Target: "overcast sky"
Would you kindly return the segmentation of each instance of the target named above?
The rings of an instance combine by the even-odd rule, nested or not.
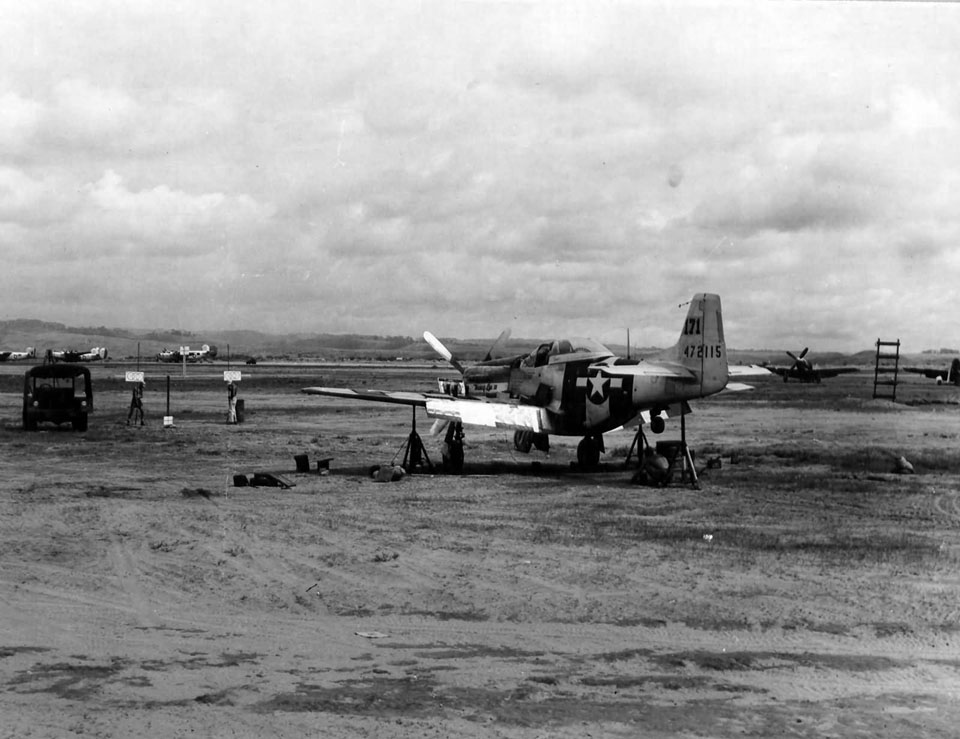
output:
[[[319,332],[492,337],[508,326],[516,336],[586,335],[607,341],[665,345],[674,341],[692,293],[720,292],[728,343],[733,347],[860,350],[899,336],[908,350],[960,345],[960,8],[952,4],[840,2],[705,3],[441,2],[22,2],[0,1],[0,319],[31,317],[77,325]]]

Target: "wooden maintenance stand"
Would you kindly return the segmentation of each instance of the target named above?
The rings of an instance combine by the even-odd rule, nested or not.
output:
[[[873,398],[886,398],[895,402],[898,377],[898,371],[900,347],[900,340],[892,341],[882,341],[878,338],[876,344],[876,353]]]

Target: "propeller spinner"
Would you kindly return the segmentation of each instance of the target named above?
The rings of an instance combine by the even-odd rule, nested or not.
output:
[[[805,357],[809,350],[809,347],[805,347],[801,352],[799,356],[788,350],[787,349],[786,354],[797,364],[805,364],[803,361]]]

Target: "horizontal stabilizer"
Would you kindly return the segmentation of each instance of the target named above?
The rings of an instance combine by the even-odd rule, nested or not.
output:
[[[759,365],[728,365],[728,377],[758,377],[773,374],[770,370]]]
[[[594,365],[604,375],[618,377],[661,377],[690,380],[696,379],[695,373],[680,364],[661,362],[643,362],[635,365]]]

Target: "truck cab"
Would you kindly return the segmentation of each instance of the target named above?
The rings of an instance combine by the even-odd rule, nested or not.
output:
[[[67,363],[38,365],[25,372],[23,396],[23,426],[25,430],[36,430],[40,422],[48,422],[56,424],[70,423],[76,431],[87,431],[88,416],[93,410],[93,395],[90,370],[83,365]]]

